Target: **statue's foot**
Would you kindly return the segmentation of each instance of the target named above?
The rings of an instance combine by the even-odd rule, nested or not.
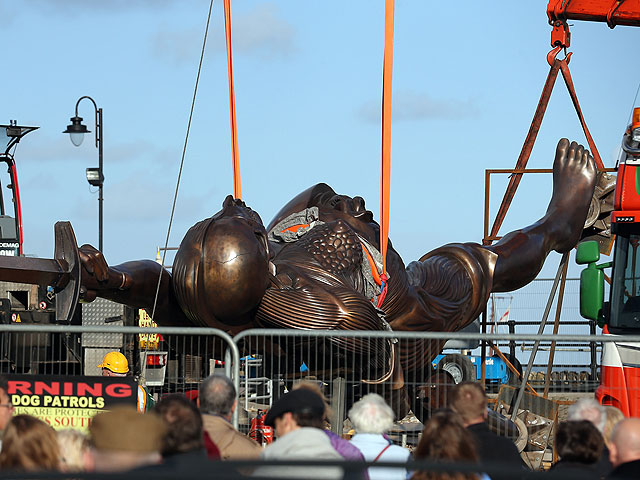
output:
[[[563,138],[558,142],[553,169],[553,194],[546,215],[542,220],[553,233],[548,238],[553,242],[551,248],[562,253],[567,252],[577,244],[583,229],[596,183],[596,166],[590,152],[581,145]]]

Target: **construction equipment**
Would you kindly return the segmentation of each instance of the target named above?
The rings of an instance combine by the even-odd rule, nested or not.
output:
[[[2,188],[0,188],[0,255],[7,256],[14,256],[23,255],[23,238],[21,206],[15,161],[11,152],[25,135],[40,127],[19,126],[15,120],[11,120],[9,125],[0,125],[0,161],[7,165],[7,178],[0,179],[0,187],[5,186],[11,193],[11,198],[12,209],[6,200]]]
[[[588,265],[581,275],[581,316],[598,321],[605,335],[613,334],[622,336],[640,332],[640,301],[635,300],[640,293],[637,289],[636,254],[640,233],[640,177],[635,176],[640,173],[640,108],[635,108],[632,122],[625,133],[622,143],[622,153],[619,163],[613,207],[609,229],[608,220],[603,223],[605,229],[601,233],[615,235],[614,262],[597,265],[601,253],[610,253],[611,242],[586,241],[580,244],[576,257],[577,263]],[[570,44],[569,20],[604,22],[612,29],[617,25],[640,26],[640,0],[549,0],[547,8],[549,23],[553,26],[552,41],[553,50],[548,55],[553,58]],[[604,343],[601,370],[601,384],[595,393],[601,404],[619,407],[627,416],[640,414],[640,369],[632,365],[640,365],[640,349],[638,345],[627,345],[621,338],[620,342]],[[604,268],[612,266],[610,301],[604,303]],[[602,223],[602,214],[609,213],[592,204],[588,217]],[[599,187],[608,182],[599,182]],[[601,172],[601,180],[606,174]]]
[[[79,290],[79,263],[73,231],[61,224],[56,230],[56,260],[52,260],[44,265],[37,259],[24,256],[22,214],[16,164],[14,156],[17,145],[25,135],[40,127],[18,125],[17,121],[11,120],[8,125],[0,125],[0,161],[7,167],[0,170],[0,256],[4,257],[6,267],[14,269],[12,280],[0,282],[0,322],[5,324],[20,323],[48,324],[55,323],[57,318],[62,318],[60,309],[70,311],[70,306],[76,303]],[[76,339],[71,336],[65,337],[65,348],[52,344],[50,335],[40,334],[27,345],[16,335],[6,334],[0,340],[0,362],[4,372],[61,373],[77,362],[74,351]],[[34,268],[42,269],[47,280],[40,285],[24,283],[24,275]],[[55,358],[59,363],[40,359]],[[56,355],[51,354],[55,349]]]
[[[611,217],[611,233],[615,236],[614,261],[597,265],[601,254],[595,241],[584,242],[579,245],[575,260],[579,264],[586,264],[587,268],[581,273],[580,299],[581,315],[586,318],[597,320],[605,335],[617,335],[621,340],[612,343],[604,342],[601,369],[601,383],[596,392],[597,399],[604,405],[612,405],[620,409],[628,416],[640,416],[640,344],[632,344],[623,340],[625,335],[640,333],[640,259],[637,254],[640,238],[640,107],[634,109],[632,120],[623,137],[621,158],[619,163],[613,211]],[[610,300],[604,303],[604,268],[612,267],[611,277]]]

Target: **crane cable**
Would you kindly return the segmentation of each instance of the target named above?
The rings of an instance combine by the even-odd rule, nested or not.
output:
[[[233,174],[234,198],[238,199],[242,199],[240,167],[239,161],[238,142],[236,118],[235,95],[233,77],[232,44],[230,0],[224,0],[224,11],[225,23],[226,43],[229,90],[230,113],[231,133],[231,141]]]
[[[179,170],[172,206],[168,228],[164,246],[164,250],[162,258],[161,268],[159,273],[155,296],[151,313],[151,320],[153,321],[156,309],[162,278],[168,246],[170,234],[176,206],[179,189],[185,158],[193,115],[198,88],[200,78],[207,39],[214,0],[211,0],[208,13],[201,52],[190,110],[185,138],[184,142]]]
[[[390,165],[392,102],[393,43],[394,23],[394,0],[385,0],[385,35],[383,69],[382,121],[381,173],[380,213],[381,217],[380,228],[380,252],[382,256],[383,268],[380,277],[382,283],[377,305],[380,308],[386,296],[388,288],[388,278],[386,261],[388,244],[390,194]]]
[[[525,169],[540,128],[558,73],[561,72],[566,86],[598,170],[604,170],[603,162],[587,126],[580,106],[577,97],[568,65],[571,56],[571,52],[562,61],[554,56],[547,57],[551,68],[548,75],[535,113],[514,170],[515,170],[511,177],[492,227],[488,238],[483,239],[483,244],[490,245],[497,235],[512,201]],[[554,52],[558,54],[555,48],[549,53],[550,56]]]

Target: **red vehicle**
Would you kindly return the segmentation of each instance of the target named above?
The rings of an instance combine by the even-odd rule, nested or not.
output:
[[[0,172],[4,178],[0,178],[0,255],[9,256],[23,256],[23,240],[22,217],[17,172],[14,158],[11,152],[24,135],[40,127],[19,126],[15,121],[11,121],[9,125],[0,125],[0,161],[7,165],[6,173]],[[6,187],[12,194],[5,197],[4,191],[2,187]]]
[[[601,369],[601,383],[596,392],[596,397],[602,404],[616,406],[627,416],[640,416],[640,343],[625,342],[625,335],[640,335],[640,258],[637,253],[640,242],[640,108],[634,108],[633,120],[625,132],[622,143],[623,154],[618,169],[613,211],[611,217],[611,232],[615,237],[613,262],[597,265],[600,255],[597,242],[593,241],[580,243],[575,262],[589,265],[581,274],[580,299],[581,315],[586,318],[597,320],[605,335],[614,335],[620,339],[613,342],[603,342]],[[603,268],[612,267],[611,277],[610,300],[604,303],[604,277]]]

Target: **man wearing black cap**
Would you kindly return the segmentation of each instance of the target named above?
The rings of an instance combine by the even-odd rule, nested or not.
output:
[[[315,393],[307,389],[297,389],[286,394],[273,404],[265,419],[265,424],[274,428],[277,440],[266,448],[261,454],[262,460],[343,460],[342,456],[332,447],[329,437],[322,431],[325,406],[323,400]],[[303,478],[333,479],[342,478],[342,469],[338,467],[304,467],[280,466],[278,467],[260,467],[253,474],[257,476],[262,476],[284,478],[288,477]]]

